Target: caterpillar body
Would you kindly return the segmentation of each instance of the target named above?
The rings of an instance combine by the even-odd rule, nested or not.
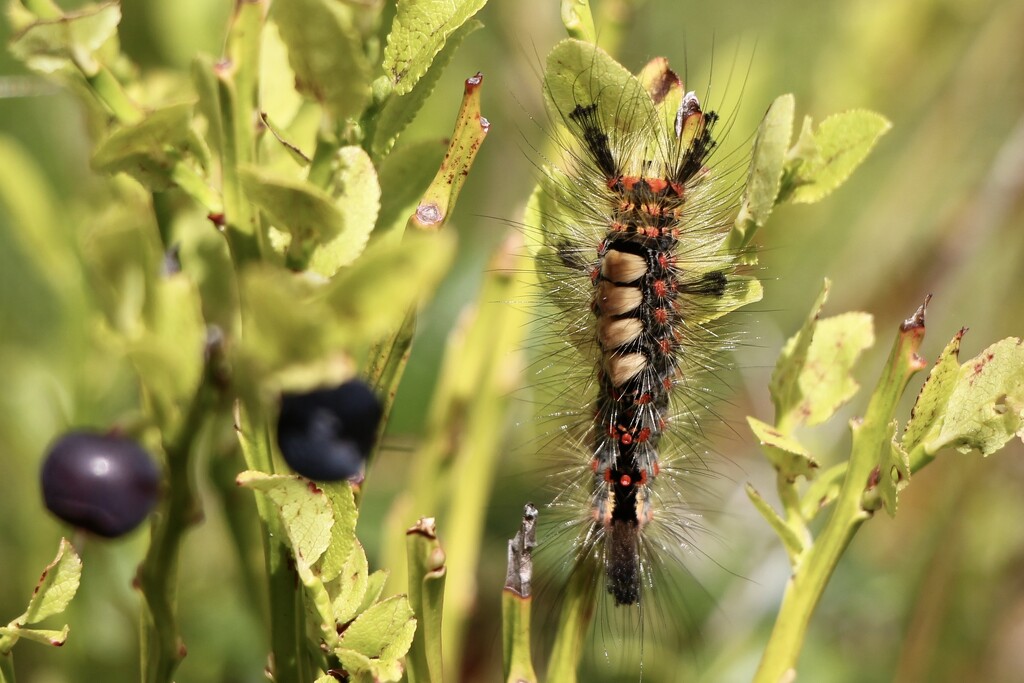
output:
[[[718,322],[726,313],[761,298],[760,282],[739,272],[739,259],[725,245],[737,195],[708,169],[718,115],[703,109],[695,92],[687,92],[663,59],[655,59],[635,77],[594,45],[566,39],[548,57],[544,88],[551,116],[562,124],[561,145],[566,152],[564,163],[547,167],[531,204],[538,228],[533,250],[544,296],[559,312],[546,316],[553,352],[564,357],[560,372],[572,372],[579,381],[563,381],[565,402],[576,406],[558,413],[557,448],[571,463],[561,472],[553,508],[562,513],[555,536],[572,544],[570,572],[589,580],[595,593],[601,585],[616,606],[635,606],[643,616],[660,562],[680,559],[691,546],[695,523],[688,491],[704,468],[698,445],[708,411],[707,375],[721,364],[722,351],[731,345]]]

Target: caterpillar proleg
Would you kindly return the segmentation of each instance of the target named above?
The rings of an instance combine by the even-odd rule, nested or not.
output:
[[[565,564],[573,577],[590,581],[595,600],[604,593],[617,610],[635,610],[640,618],[651,608],[658,563],[682,562],[697,527],[688,490],[702,471],[700,434],[711,412],[706,381],[732,343],[719,322],[725,314],[761,298],[760,282],[742,273],[738,257],[725,246],[738,194],[710,168],[718,119],[661,59],[654,59],[635,77],[599,48],[573,39],[558,44],[546,59],[545,94],[550,117],[560,124],[559,142],[565,153],[562,162],[547,166],[531,203],[535,232],[533,248],[547,312],[542,320],[552,357],[541,362],[545,370],[556,365],[573,379],[563,379],[553,447],[565,458],[552,508],[560,519],[551,535],[572,547]]]

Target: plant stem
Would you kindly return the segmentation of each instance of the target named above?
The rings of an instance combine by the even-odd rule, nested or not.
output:
[[[291,559],[290,550],[285,542],[286,534],[278,513],[261,492],[254,492],[261,524],[269,598],[270,632],[273,680],[277,683],[304,683],[312,678],[302,676],[303,662],[302,646],[305,642],[305,614],[302,604],[302,589],[300,580]],[[242,443],[242,451],[249,469],[270,473],[274,472],[270,427],[267,416],[255,406],[238,408],[237,423]]]
[[[0,655],[0,683],[16,683],[13,661],[13,653],[7,652]]]
[[[204,375],[185,418],[173,441],[165,444],[168,466],[167,496],[153,522],[152,536],[147,553],[138,571],[138,583],[146,605],[143,621],[142,656],[142,678],[148,683],[171,682],[175,669],[186,654],[179,635],[176,611],[176,583],[180,545],[185,532],[199,518],[199,503],[191,476],[192,457],[205,421],[215,407],[216,391],[208,375]]]
[[[792,679],[810,619],[841,556],[861,524],[872,515],[861,506],[862,497],[885,449],[889,448],[890,423],[898,401],[912,375],[924,367],[924,362],[916,354],[924,335],[924,305],[912,317],[903,323],[882,376],[873,394],[863,420],[852,422],[853,438],[850,460],[844,481],[831,515],[819,537],[798,562],[787,586],[778,617],[754,679],[755,683],[775,683]]]

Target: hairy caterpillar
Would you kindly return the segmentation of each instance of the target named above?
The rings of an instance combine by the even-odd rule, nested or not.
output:
[[[652,586],[660,563],[682,560],[697,527],[689,490],[705,468],[700,456],[700,435],[711,412],[706,381],[731,343],[718,319],[762,296],[758,280],[741,274],[738,256],[725,245],[735,211],[736,192],[709,169],[718,115],[704,110],[695,92],[688,92],[664,59],[654,59],[635,77],[596,46],[570,39],[556,46],[547,59],[544,88],[550,116],[562,126],[557,142],[567,152],[561,166],[547,165],[530,205],[536,224],[533,252],[547,310],[542,319],[550,353],[541,372],[556,368],[560,390],[553,402],[567,406],[552,415],[558,423],[554,446],[569,462],[560,473],[553,509],[560,513],[554,537],[571,545],[570,580],[585,582],[592,593],[606,593],[615,607],[650,615]]]

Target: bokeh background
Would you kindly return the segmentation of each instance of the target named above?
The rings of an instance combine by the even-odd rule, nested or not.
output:
[[[684,649],[648,649],[645,681],[743,681],[751,678],[789,572],[784,551],[741,492],[745,481],[772,492],[774,477],[744,427],[744,414],[771,420],[767,383],[776,352],[804,317],[826,275],[834,281],[826,314],[860,309],[875,316],[877,342],[858,367],[862,386],[872,387],[897,326],[931,292],[924,352],[932,360],[961,326],[970,327],[961,355],[965,360],[1000,338],[1024,334],[1024,16],[1020,0],[967,0],[703,2],[692,0],[621,2],[619,59],[635,71],[653,56],[666,55],[699,93],[710,87],[711,99],[732,123],[726,149],[747,147],[761,115],[776,94],[795,92],[799,117],[867,107],[888,116],[894,127],[848,183],[819,205],[780,208],[759,238],[766,297],[755,309],[738,315],[745,335],[724,416],[733,427],[709,447],[721,455],[722,475],[715,484],[718,510],[702,521],[715,532],[689,566],[704,588],[679,596],[692,636]],[[1024,681],[1024,449],[1016,443],[984,461],[976,454],[945,453],[910,483],[894,520],[881,515],[864,526],[844,558],[812,623],[800,665],[801,681]],[[80,342],[95,311],[81,286],[61,280],[62,266],[40,258],[10,223],[20,210],[54,213],[65,224],[69,241],[85,219],[103,214],[101,181],[89,171],[90,132],[76,97],[26,73],[11,57],[0,53],[0,174],[7,178],[0,203],[0,623],[19,614],[64,529],[41,507],[37,469],[46,445],[70,420],[105,425],[135,405],[130,375],[118,358],[92,356]],[[493,1],[480,15],[486,27],[469,37],[405,139],[445,136],[458,107],[464,77],[485,73],[484,111],[493,126],[462,195],[454,222],[460,234],[459,264],[426,310],[389,432],[388,449],[372,474],[359,528],[374,568],[382,550],[381,530],[391,501],[402,489],[431,398],[445,340],[464,306],[475,299],[491,255],[518,220],[533,184],[544,119],[539,75],[545,54],[564,34],[554,0]],[[209,505],[205,523],[186,538],[180,582],[181,627],[190,651],[176,678],[180,681],[261,681],[266,642],[219,507]],[[19,675],[28,682],[137,679],[137,597],[130,584],[146,543],[144,531],[113,545],[84,540],[85,576],[68,616],[72,637],[60,651],[25,643],[16,648]],[[514,446],[530,401],[513,401],[506,428],[509,447],[493,482],[460,481],[462,489],[491,488],[484,550],[476,576],[449,576],[448,582],[477,583],[478,595],[461,670],[463,680],[496,680],[500,673],[499,595],[504,575],[505,540],[515,529],[523,502],[543,495],[527,449]],[[226,0],[123,0],[122,46],[145,73],[185,72],[196,52],[219,54],[231,3]],[[825,464],[844,457],[849,441],[844,418],[805,434],[805,441]],[[637,680],[636,672],[618,674],[595,654],[582,680]],[[36,178],[44,194],[20,196],[9,178]],[[867,401],[860,394],[843,414],[854,417]],[[452,681],[461,667],[447,663]]]

